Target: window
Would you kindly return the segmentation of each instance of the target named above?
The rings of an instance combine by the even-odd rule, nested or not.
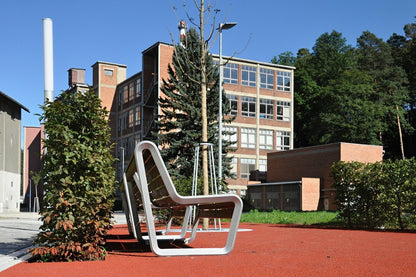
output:
[[[228,101],[230,108],[230,115],[237,115],[238,113],[238,96],[234,95],[227,95]]]
[[[277,90],[282,91],[290,92],[291,88],[291,74],[290,72],[278,71],[277,74]]]
[[[276,150],[289,150],[290,148],[290,132],[286,131],[276,131]]]
[[[223,66],[222,65],[223,71],[223,79],[224,83],[233,84],[238,84],[238,65],[233,63],[228,63]]]
[[[269,99],[260,99],[260,118],[263,119],[273,119],[273,111],[274,101]]]
[[[269,89],[273,89],[274,85],[274,71],[270,69],[260,68],[260,87],[263,88]]]
[[[266,172],[267,170],[267,159],[259,159],[259,171],[261,171]]]
[[[119,131],[124,131],[128,126],[127,122],[128,118],[128,112],[123,112],[119,118]]]
[[[141,79],[137,79],[139,80],[136,80],[136,85],[135,94],[135,98],[140,98],[141,94]]]
[[[256,67],[251,66],[247,66],[243,65],[242,68],[242,85],[246,86],[255,87],[256,85]]]
[[[128,112],[128,127],[131,128],[133,127],[134,123],[134,113],[133,109],[130,109]]]
[[[259,131],[259,147],[260,149],[273,150],[273,130],[269,130],[261,129]]]
[[[111,69],[104,69],[104,75],[107,76],[113,76],[113,70]]]
[[[122,90],[123,98],[123,103],[127,103],[128,101],[128,86],[126,85],[127,86],[123,86]]]
[[[251,117],[255,117],[256,115],[256,99],[253,97],[242,97],[242,116]]]
[[[135,110],[135,126],[141,125],[140,124],[140,107],[136,107]]]
[[[241,147],[246,148],[255,148],[256,146],[256,129],[252,128],[241,128]]]
[[[243,179],[249,179],[250,173],[250,172],[255,170],[255,159],[251,159],[243,158],[241,160],[241,172],[240,177]]]
[[[276,114],[276,118],[277,120],[286,121],[290,121],[290,102],[278,101],[277,102],[276,107],[277,109]]]
[[[132,101],[134,98],[134,84],[133,82],[129,84],[129,101]]]
[[[238,139],[238,129],[237,127],[229,126],[223,126],[223,133],[222,131],[223,136],[223,140],[233,143],[229,146],[234,147],[238,147],[237,143]]]

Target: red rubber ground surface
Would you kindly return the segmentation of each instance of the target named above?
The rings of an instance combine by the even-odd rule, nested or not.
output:
[[[106,261],[92,262],[45,263],[21,263],[0,273],[0,276],[136,276],[144,275],[149,276],[416,276],[416,233],[382,232],[310,228],[299,228],[262,224],[240,224],[240,228],[253,230],[238,233],[235,248],[229,255],[219,256],[157,257],[146,247],[139,244],[128,235],[126,225],[119,225],[112,229],[108,238],[108,246],[112,249]],[[197,238],[191,245],[195,247],[200,246],[210,247],[223,245],[227,233],[198,233]]]

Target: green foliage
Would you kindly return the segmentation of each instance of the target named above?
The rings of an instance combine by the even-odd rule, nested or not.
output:
[[[114,202],[115,184],[115,172],[113,167],[114,159],[111,154],[112,148],[110,144],[110,131],[107,120],[108,112],[101,107],[100,100],[95,92],[74,93],[64,92],[53,102],[47,102],[42,107],[44,113],[40,120],[45,119],[45,130],[47,137],[43,140],[46,151],[42,157],[42,167],[40,172],[44,185],[44,196],[41,209],[41,217],[43,224],[35,242],[37,246],[31,250],[33,256],[41,260],[54,261],[99,260],[105,258],[104,236],[111,227],[112,207]]]
[[[362,227],[367,228],[384,227],[396,229],[416,228],[416,204],[414,200],[416,197],[416,163],[415,159],[406,160],[388,161],[381,163],[367,164],[356,162],[336,162],[332,167],[332,174],[334,178],[334,183],[337,193],[336,200],[338,205],[339,215],[344,222],[350,226]]]
[[[383,129],[383,124],[379,120],[383,113],[382,108],[374,101],[375,95],[371,78],[366,73],[356,70],[347,70],[340,75],[336,80],[331,80],[328,85],[322,91],[321,104],[327,108],[322,110],[319,116],[321,124],[321,128],[315,130],[319,137],[319,144],[335,142],[344,142],[374,144],[377,145],[381,143],[378,139],[379,134]]]
[[[407,143],[405,146],[406,156],[416,156],[416,113],[416,31],[416,23],[412,23],[410,24],[406,24],[403,29],[405,35],[399,35],[395,33],[391,36],[387,42],[391,47],[394,64],[399,67],[404,71],[408,82],[405,86],[405,90],[407,91],[407,95],[409,96],[404,115],[412,129],[406,134],[404,139]]]
[[[292,52],[291,51],[287,51],[278,55],[278,57],[276,57],[276,56],[272,58],[271,63],[283,65],[294,66],[295,62],[296,62],[296,58]]]
[[[191,28],[187,34],[186,39],[175,47],[172,65],[168,66],[169,80],[163,80],[162,91],[165,96],[159,99],[161,114],[157,123],[159,128],[158,132],[154,134],[159,144],[163,146],[161,153],[168,166],[171,175],[177,178],[189,178],[193,176],[194,156],[195,145],[202,142],[202,116],[201,109],[202,105],[201,88],[201,67],[200,63],[201,49],[199,42],[199,36],[196,30]],[[219,77],[218,67],[214,65],[211,55],[206,54],[206,67],[208,88],[207,92],[208,142],[214,145],[215,161],[218,157],[218,145]],[[230,122],[234,119],[227,116],[229,109],[227,97],[223,94],[223,105],[224,123]],[[228,175],[231,167],[231,158],[223,155],[224,175]],[[223,154],[229,151],[230,142],[223,140]]]
[[[405,36],[394,34],[387,43],[366,30],[357,40],[357,47],[354,48],[346,43],[346,39],[338,32],[325,33],[318,37],[311,51],[305,48],[299,49],[296,58],[289,52],[284,52],[273,58],[272,63],[295,65],[294,85],[295,89],[294,95],[295,107],[294,121],[295,131],[294,141],[295,147],[302,147],[342,141],[347,142],[383,145],[387,158],[397,158],[402,157],[401,145],[405,143],[404,150],[408,156],[416,156],[415,130],[416,124],[416,31],[416,24],[407,24],[404,29]]]

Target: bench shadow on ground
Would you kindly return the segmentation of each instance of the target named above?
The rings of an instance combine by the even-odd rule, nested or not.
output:
[[[152,253],[149,243],[135,239],[133,235],[127,234],[109,234],[105,237],[106,241],[105,247],[107,251],[111,254],[120,255],[130,255],[144,253]],[[159,241],[158,243],[159,247],[163,249],[174,248],[192,248],[181,241],[175,241],[167,240],[165,241]]]

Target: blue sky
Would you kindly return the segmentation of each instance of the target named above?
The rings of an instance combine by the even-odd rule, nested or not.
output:
[[[127,65],[127,77],[141,71],[141,52],[158,41],[172,43],[172,36],[176,41],[179,35],[177,28],[178,19],[186,19],[182,0],[155,0],[151,1],[129,0],[70,0],[4,0],[0,6],[0,90],[30,109],[30,113],[22,112],[22,126],[39,126],[37,113],[41,113],[39,105],[43,103],[43,49],[42,18],[49,18],[53,19],[54,53],[54,84],[55,96],[68,87],[67,70],[72,67],[86,69],[86,83],[92,84],[92,73],[91,66],[97,61],[113,62]],[[249,0],[217,0],[215,8],[220,9],[216,25],[221,21],[238,22],[237,26],[223,33],[223,55],[232,55],[235,51],[240,52],[236,57],[269,62],[274,56],[286,51],[296,53],[299,48],[312,48],[316,40],[321,34],[335,30],[342,33],[348,44],[355,46],[357,37],[367,30],[386,40],[394,33],[403,34],[403,26],[408,23],[415,22],[416,4],[415,0],[359,0],[342,1],[334,0]],[[186,0],[188,13],[197,19],[198,15],[192,0]],[[218,39],[211,49],[211,53],[218,53]]]

